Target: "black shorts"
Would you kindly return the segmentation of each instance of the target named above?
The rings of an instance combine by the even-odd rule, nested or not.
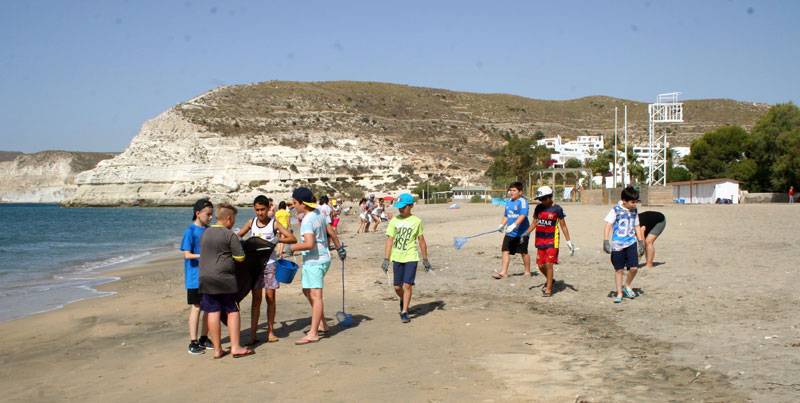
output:
[[[200,305],[202,298],[202,294],[199,293],[199,289],[187,289],[187,303],[190,305]]]
[[[505,237],[504,235],[501,251],[504,252],[508,251],[512,255],[519,253],[520,254],[528,254],[528,245],[529,237],[524,237],[524,242],[522,237],[511,237],[506,235]]]
[[[638,269],[638,246],[636,242],[622,250],[618,251],[612,251],[611,256],[611,261],[615,271],[626,269]]]
[[[235,292],[230,294],[202,294],[201,309],[207,313],[211,313],[220,312],[224,314],[239,312],[238,304],[236,301],[236,296]]]

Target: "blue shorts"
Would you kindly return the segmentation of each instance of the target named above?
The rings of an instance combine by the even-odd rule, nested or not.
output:
[[[238,304],[236,300],[236,293],[231,294],[202,294],[200,305],[202,311],[209,313],[219,312],[227,314],[228,313],[239,312]]]
[[[619,251],[612,251],[611,256],[611,261],[615,271],[625,269],[638,268],[638,253],[637,242]]]
[[[302,274],[301,283],[303,289],[312,289],[317,288],[322,289],[324,284],[324,277],[330,266],[330,261],[323,263],[303,263],[302,268]]]
[[[414,285],[418,264],[417,260],[412,262],[393,262],[394,286],[400,286],[403,284],[407,284]]]

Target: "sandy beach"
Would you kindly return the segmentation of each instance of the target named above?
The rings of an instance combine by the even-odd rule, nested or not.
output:
[[[601,251],[603,218],[609,206],[563,205],[572,237],[579,249],[574,257],[563,250],[556,274],[558,292],[551,298],[540,297],[541,276],[516,276],[494,281],[489,275],[500,266],[500,234],[473,239],[459,252],[452,247],[453,237],[489,230],[497,226],[502,210],[488,205],[463,204],[461,209],[449,210],[445,205],[419,206],[413,211],[424,220],[434,274],[418,273],[410,324],[399,322],[397,300],[380,268],[384,237],[382,233],[353,236],[355,217],[346,217],[343,239],[348,244],[347,277],[348,309],[358,324],[348,329],[338,329],[334,313],[341,308],[340,264],[336,258],[325,282],[326,315],[334,331],[319,343],[303,346],[292,345],[309,325],[309,309],[297,281],[278,290],[278,343],[259,344],[253,357],[213,360],[210,353],[194,357],[185,352],[188,341],[182,263],[178,254],[115,272],[122,280],[99,287],[115,295],[78,302],[62,309],[0,324],[0,387],[3,401],[239,401],[259,399],[270,401],[502,401],[575,402],[641,401],[792,402],[800,397],[800,295],[797,291],[800,275],[796,261],[800,210],[790,205],[673,206],[641,208],[662,211],[667,217],[667,228],[657,242],[656,269],[641,270],[634,285],[643,295],[618,305],[612,304],[613,275],[608,256]],[[244,342],[249,338],[249,297],[242,302]],[[521,260],[513,260],[511,273],[522,274]]]

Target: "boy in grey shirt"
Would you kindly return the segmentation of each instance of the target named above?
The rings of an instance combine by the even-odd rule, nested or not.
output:
[[[236,267],[236,262],[244,262],[245,255],[238,237],[231,230],[235,222],[237,209],[229,204],[222,203],[217,207],[216,216],[217,222],[205,231],[201,240],[200,267],[200,294],[202,292],[201,309],[208,313],[208,322],[209,334],[214,347],[214,359],[221,358],[230,352],[236,358],[254,354],[253,350],[245,348],[240,345],[240,316],[236,296],[238,289],[235,273]],[[231,346],[230,351],[223,351],[221,347],[221,316],[222,312],[226,314]]]

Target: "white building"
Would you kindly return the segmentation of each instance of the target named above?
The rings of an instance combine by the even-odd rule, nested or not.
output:
[[[692,204],[713,204],[719,201],[724,202],[729,201],[734,204],[739,204],[739,182],[732,179],[721,178],[719,179],[713,179],[693,181],[672,182],[667,185],[672,186],[674,200],[679,203]]]
[[[633,146],[633,151],[637,158],[635,160],[645,168],[650,166],[651,161],[650,148],[646,145]],[[673,158],[673,164],[682,166],[682,161],[690,152],[690,147],[670,147]],[[663,152],[660,144],[653,147],[653,153],[659,153]]]
[[[604,148],[604,136],[578,136],[576,140],[569,141],[565,143],[562,142],[561,136],[542,139],[537,141],[537,146],[543,146],[556,151],[551,154],[551,159],[555,161],[554,167],[563,168],[568,160],[575,159],[583,163],[595,159],[598,152]]]

